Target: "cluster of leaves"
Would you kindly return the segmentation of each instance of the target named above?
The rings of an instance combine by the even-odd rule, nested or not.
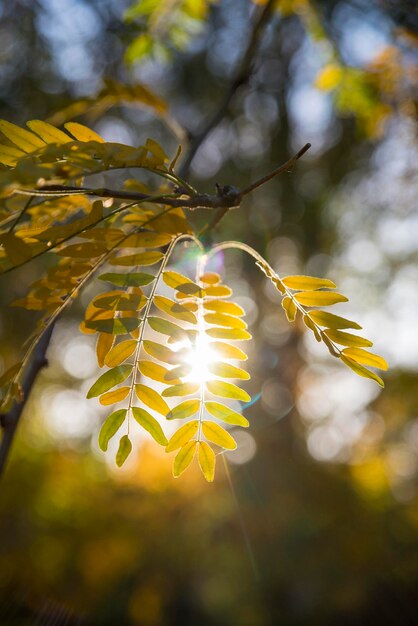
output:
[[[87,127],[73,123],[66,124],[66,133],[43,121],[28,122],[30,131],[0,120],[5,143],[0,146],[0,194],[3,198],[0,238],[0,269],[6,272],[44,254],[54,255],[55,263],[13,304],[42,314],[23,360],[8,370],[0,380],[3,391],[2,411],[7,411],[20,396],[19,383],[30,356],[45,331],[105,262],[109,270],[97,277],[97,285],[108,284],[108,290],[95,296],[87,308],[81,331],[97,335],[97,356],[99,367],[109,367],[90,388],[88,395],[108,407],[127,400],[126,408],[114,409],[104,423],[99,436],[100,447],[106,451],[109,441],[123,426],[127,431],[121,436],[115,462],[121,466],[131,451],[130,427],[133,419],[169,452],[176,451],[172,472],[178,477],[197,455],[200,468],[208,482],[214,478],[216,456],[213,445],[227,451],[237,447],[233,437],[222,424],[247,427],[248,420],[224,402],[230,400],[247,403],[251,397],[232,380],[245,381],[250,375],[238,365],[248,357],[235,343],[250,339],[242,308],[230,299],[233,291],[222,283],[219,275],[206,270],[207,261],[218,251],[235,248],[250,254],[283,296],[282,305],[290,322],[299,315],[318,340],[324,342],[331,353],[358,374],[384,385],[380,377],[365,366],[387,369],[385,359],[364,349],[373,343],[345,329],[360,329],[360,325],[321,309],[348,299],[334,291],[335,285],[328,279],[299,276],[280,277],[261,256],[244,242],[223,242],[207,250],[193,233],[181,206],[197,192],[176,176],[162,148],[152,139],[139,148],[106,142]],[[121,202],[116,191],[110,201],[111,210],[100,200],[90,199],[103,191],[81,187],[83,179],[91,174],[134,166],[157,174],[178,186],[176,193],[149,192],[144,184],[130,179],[124,184],[140,193],[128,204]],[[193,241],[199,250],[195,281],[168,267],[174,248],[183,241]],[[176,424],[179,419],[183,424],[168,439],[165,433],[167,423]],[[173,298],[159,293],[159,286],[174,290]],[[177,204],[168,206],[174,196]],[[158,271],[148,270],[158,265]]]

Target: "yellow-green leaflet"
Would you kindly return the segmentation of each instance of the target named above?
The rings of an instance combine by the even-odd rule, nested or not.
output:
[[[347,346],[356,347],[370,347],[374,344],[372,342],[362,337],[357,336],[347,332],[336,330],[326,329],[322,332],[332,341],[339,344]]]
[[[118,286],[142,286],[147,285],[154,281],[155,276],[150,274],[139,272],[135,273],[134,272],[130,273],[106,273],[99,276],[97,278],[104,281],[109,282]]]
[[[165,446],[169,443],[158,421],[153,417],[145,410],[141,408],[136,407],[132,407],[132,412],[133,416],[140,426],[141,426],[150,433],[154,440],[162,446]]]
[[[134,248],[138,247],[145,248],[156,248],[164,246],[170,243],[172,239],[172,235],[166,233],[152,232],[141,232],[130,235],[123,243],[123,248]]]
[[[172,408],[170,412],[167,414],[166,418],[170,420],[175,419],[183,419],[191,416],[195,414],[199,410],[200,406],[200,399],[190,399],[182,402],[176,406]]]
[[[351,347],[349,348],[345,348],[342,352],[343,354],[359,363],[370,366],[378,368],[384,370],[388,370],[388,364],[386,360],[382,357],[360,348]]]
[[[149,316],[147,320],[150,327],[157,332],[173,337],[177,341],[184,340],[188,338],[187,332],[181,327],[176,324],[165,319],[160,317]]]
[[[322,288],[336,288],[334,282],[328,279],[319,278],[301,275],[296,275],[294,276],[289,276],[282,278],[282,283],[287,287],[293,290],[316,290]]]
[[[351,358],[347,357],[343,354],[340,355],[341,360],[357,374],[364,377],[371,379],[378,383],[382,387],[384,387],[384,383],[382,379],[378,375],[359,364]]]
[[[134,266],[138,265],[147,266],[153,265],[160,261],[164,258],[164,254],[160,252],[154,251],[149,251],[147,252],[140,253],[129,255],[119,256],[111,258],[108,262],[112,265],[119,266]]]
[[[163,415],[164,416],[168,414],[170,410],[169,406],[167,404],[161,396],[153,389],[145,385],[141,384],[135,384],[135,391],[138,398],[140,400],[150,408]]]
[[[122,382],[132,373],[132,365],[120,365],[109,370],[100,376],[87,393],[87,398],[90,398],[99,396],[113,387]]]
[[[249,421],[242,415],[234,411],[225,405],[214,401],[206,401],[204,404],[206,409],[212,416],[225,422],[232,425],[236,425],[244,427],[249,427]]]
[[[213,482],[214,478],[215,470],[216,459],[215,454],[211,447],[206,442],[202,441],[199,443],[198,454],[198,460],[200,468],[205,478],[209,482]]]
[[[117,293],[98,297],[93,300],[94,307],[101,308],[108,310],[119,311],[138,311],[142,310],[147,302],[147,298],[143,294],[135,293],[122,293],[116,292]]]
[[[241,389],[235,385],[227,382],[214,380],[215,381],[208,381],[206,384],[208,391],[214,395],[227,398],[236,399],[245,402],[249,402],[251,398],[248,393]]]
[[[102,333],[107,333],[115,335],[127,334],[127,333],[131,332],[137,328],[141,322],[141,319],[134,317],[122,317],[124,318],[105,319],[87,320],[84,322],[87,329]]]
[[[224,358],[229,359],[244,361],[248,359],[248,356],[240,349],[230,344],[217,341],[211,342],[211,346],[219,355],[219,356]]]
[[[112,367],[119,365],[125,361],[134,351],[137,346],[137,340],[130,339],[121,342],[116,345],[108,352],[104,358],[104,362],[107,366]]]
[[[177,384],[181,382],[178,378],[174,379],[168,378],[168,374],[170,370],[152,361],[146,360],[141,360],[138,364],[138,368],[142,375],[157,381],[168,384]]]
[[[96,354],[99,367],[104,367],[106,357],[114,344],[115,338],[113,335],[105,333],[99,333],[98,336],[96,346]],[[112,367],[121,363],[124,359],[122,361],[114,363],[109,364],[109,367]]]
[[[175,385],[169,387],[162,392],[163,397],[173,397],[190,395],[196,393],[200,387],[200,383],[183,383]]]
[[[10,167],[14,167],[16,165],[20,158],[24,157],[26,153],[19,149],[11,146],[0,144],[0,163],[1,163]]]
[[[60,249],[55,253],[61,256],[67,257],[80,258],[95,258],[107,252],[107,247],[101,243],[95,242],[85,243],[72,244]]]
[[[212,327],[205,330],[210,337],[217,339],[226,339],[236,341],[249,340],[252,336],[248,331],[240,329],[230,328]]]
[[[209,363],[208,368],[211,372],[217,376],[224,378],[231,378],[247,380],[250,379],[249,373],[242,369],[227,363]]]
[[[109,440],[114,436],[123,423],[125,419],[127,411],[126,409],[120,409],[110,414],[105,421],[102,426],[99,435],[99,446],[103,451],[107,451],[108,445]]]
[[[317,324],[321,326],[333,329],[343,329],[348,328],[360,330],[363,328],[360,325],[353,321],[347,319],[325,311],[318,310],[314,310],[309,312],[309,317]]]
[[[132,449],[132,444],[128,436],[129,435],[124,435],[121,439],[119,443],[119,447],[116,456],[116,463],[118,467],[122,466],[130,453]]]
[[[119,387],[118,389],[109,391],[103,394],[99,398],[99,402],[103,405],[109,405],[117,403],[125,399],[130,391],[130,387],[125,386],[123,387]]]
[[[164,281],[168,286],[178,290],[182,293],[189,295],[195,295],[199,297],[203,297],[204,293],[200,286],[196,284],[190,279],[183,275],[173,271],[165,271],[162,276]]]
[[[231,450],[236,449],[237,445],[235,441],[231,435],[221,426],[213,422],[207,421],[202,423],[202,430],[204,435],[208,440],[225,449]]]
[[[173,476],[176,478],[180,476],[190,465],[195,455],[197,443],[196,441],[190,441],[183,446],[179,451],[176,456],[173,463]]]
[[[143,346],[146,352],[151,356],[163,362],[175,365],[178,363],[180,357],[179,352],[175,352],[171,350],[165,346],[149,340],[143,340]]]
[[[177,380],[186,376],[190,373],[192,369],[192,365],[185,363],[166,371],[163,382],[166,382],[172,384],[178,384],[181,381]],[[178,381],[175,383],[172,381]]]
[[[294,298],[301,304],[307,306],[327,306],[335,304],[341,302],[347,302],[348,298],[341,294],[336,292],[326,291],[302,291],[294,294]]]
[[[192,437],[197,433],[199,423],[197,419],[192,421],[188,422],[179,428],[173,435],[170,439],[166,447],[166,452],[170,452],[182,447],[185,443],[189,442]]]
[[[194,324],[197,324],[197,319],[193,312],[189,311],[186,307],[170,299],[163,296],[156,295],[154,298],[154,303],[157,308],[166,313],[177,319]]]

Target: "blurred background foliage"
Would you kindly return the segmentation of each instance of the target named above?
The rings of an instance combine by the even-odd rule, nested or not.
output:
[[[257,190],[239,211],[228,214],[214,235],[215,240],[238,238],[258,248],[281,274],[302,273],[331,277],[351,299],[343,314],[359,320],[391,366],[384,392],[335,363],[302,329],[290,329],[269,282],[263,280],[250,261],[233,252],[215,262],[247,311],[254,338],[250,355],[251,389],[256,401],[244,412],[251,422],[250,432],[237,433],[238,450],[228,454],[214,485],[207,485],[196,470],[176,481],[170,477],[169,460],[144,438],[137,455],[120,471],[97,448],[96,439],[103,412],[83,398],[97,372],[91,339],[77,334],[81,312],[89,297],[88,288],[56,327],[49,353],[49,367],[43,372],[27,406],[0,493],[0,624],[188,625],[417,624],[418,607],[418,388],[417,145],[416,127],[418,12],[414,0],[277,0],[249,81],[237,90],[223,118],[202,144],[191,166],[191,180],[200,190],[213,192],[214,182],[243,186],[285,160],[309,140],[314,146],[293,171]],[[152,136],[173,155],[179,138],[195,133],[220,104],[233,79],[250,34],[254,4],[240,0],[123,1],[119,0],[3,0],[0,4],[0,117],[21,124],[32,118],[60,120],[57,110],[90,124],[108,140],[137,144]],[[31,313],[6,307],[38,273],[40,263],[2,278],[0,372],[15,361],[34,324]],[[191,259],[186,252],[178,261],[186,272]],[[202,224],[209,215],[193,214],[194,223]]]

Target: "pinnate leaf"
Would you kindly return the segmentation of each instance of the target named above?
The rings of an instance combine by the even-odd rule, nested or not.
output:
[[[245,314],[245,311],[237,304],[233,302],[218,300],[204,300],[204,307],[209,310],[219,313],[241,317]]]
[[[158,262],[161,261],[165,254],[155,251],[148,251],[146,252],[130,255],[118,256],[110,259],[109,264],[116,266],[138,266],[136,265],[148,266],[153,265]]]
[[[162,394],[165,397],[171,397],[184,396],[193,394],[199,390],[200,384],[194,383],[188,382],[190,383],[183,383],[171,386],[164,390]]]
[[[230,344],[222,342],[215,341],[211,343],[212,349],[219,355],[224,358],[237,360],[244,361],[248,359],[248,356],[240,349]]]
[[[125,419],[127,411],[126,409],[120,409],[110,414],[107,418],[103,424],[99,434],[99,446],[102,451],[107,451],[108,447],[108,443],[110,439],[114,436],[123,423]]]
[[[124,463],[129,455],[132,449],[132,444],[128,436],[129,435],[124,435],[121,439],[119,443],[119,447],[116,456],[116,463],[118,467],[121,467]]]
[[[374,344],[372,342],[364,338],[343,331],[328,329],[326,329],[323,331],[330,340],[334,342],[345,346],[356,347],[370,347]]]
[[[133,407],[132,412],[133,416],[140,426],[141,426],[150,433],[154,440],[162,446],[166,446],[169,443],[158,421],[145,410],[137,407]]]
[[[102,405],[111,405],[119,402],[125,399],[128,394],[130,390],[130,387],[125,386],[123,387],[119,387],[118,389],[109,391],[100,396],[99,401]]]
[[[85,142],[95,141],[101,143],[105,143],[104,139],[94,131],[87,127],[79,123],[73,122],[69,122],[63,125],[71,134],[76,139],[80,141]]]
[[[287,287],[293,290],[302,290],[306,291],[315,290],[323,288],[329,288],[334,289],[336,286],[332,280],[307,276],[299,275],[295,275],[293,276],[289,276],[282,278],[282,283]]]
[[[181,382],[181,380],[177,378],[172,379],[168,378],[170,370],[166,368],[161,365],[148,360],[141,360],[138,364],[138,368],[141,373],[145,376],[153,380],[164,383],[177,384]]]
[[[154,303],[157,308],[171,316],[177,319],[194,324],[198,323],[197,322],[196,316],[184,306],[170,299],[163,296],[156,295],[154,298]]]
[[[180,449],[175,458],[173,464],[173,476],[176,478],[180,476],[190,465],[195,455],[197,443],[196,441],[189,441]]]
[[[99,333],[98,336],[96,346],[96,354],[99,367],[103,367],[105,363],[105,359],[112,347],[115,340],[115,337],[111,334],[103,333]],[[114,365],[118,365],[121,363],[116,363],[108,365],[111,367]]]
[[[135,384],[135,391],[138,398],[140,400],[150,408],[163,415],[164,416],[168,414],[170,410],[169,406],[167,404],[161,396],[152,388],[142,384]]]
[[[327,306],[342,302],[346,302],[349,300],[345,296],[337,292],[325,291],[304,291],[294,294],[294,298],[301,304],[307,306]]]
[[[222,378],[233,378],[246,380],[250,379],[249,373],[242,369],[227,363],[209,363],[208,369],[214,374]]]
[[[236,425],[244,427],[249,427],[249,421],[243,416],[241,414],[234,411],[225,405],[214,401],[207,401],[204,403],[207,410],[212,416],[225,422],[232,425]]]
[[[361,330],[362,328],[358,323],[325,311],[318,310],[314,310],[309,312],[309,317],[318,325],[332,329],[345,329],[347,328]]]
[[[114,346],[108,353],[105,357],[104,361],[107,366],[112,367],[119,365],[125,361],[134,351],[137,346],[137,340],[130,339],[121,342]]]
[[[173,288],[184,294],[189,295],[194,295],[198,297],[203,297],[204,295],[202,288],[187,277],[179,273],[172,271],[164,271],[163,274],[163,280],[168,286]]]
[[[251,335],[248,331],[240,329],[230,328],[212,327],[205,330],[210,337],[217,339],[224,339],[236,341],[240,341],[247,340],[251,339]]]
[[[118,286],[142,286],[150,284],[155,278],[155,276],[150,274],[140,272],[134,273],[105,273],[97,277],[103,281],[109,282]]]
[[[197,419],[192,421],[188,422],[182,426],[173,434],[168,443],[166,447],[166,452],[170,452],[175,450],[183,446],[197,433],[199,423]]]
[[[215,469],[216,459],[215,454],[212,448],[206,442],[202,441],[199,443],[198,454],[198,460],[200,468],[205,478],[209,482],[213,482],[215,473]]]
[[[355,360],[342,354],[341,353],[340,357],[343,363],[344,363],[349,367],[357,374],[363,377],[371,379],[378,383],[382,387],[384,387],[384,383],[382,379],[376,374],[372,372],[365,367],[356,362]]]
[[[109,370],[100,376],[87,393],[87,398],[97,397],[125,380],[132,372],[132,365],[120,365]]]
[[[208,440],[225,449],[231,450],[236,449],[237,445],[233,438],[223,427],[218,424],[209,421],[205,421],[202,425],[202,430],[204,435]]]
[[[175,419],[183,419],[191,416],[195,414],[199,410],[200,406],[200,399],[190,399],[182,402],[176,406],[168,413],[166,417],[170,420]]]
[[[222,381],[213,380],[206,383],[207,388],[209,392],[216,396],[234,399],[239,400],[245,402],[249,402],[251,398],[248,393],[241,389],[237,386],[231,383],[226,382]]]
[[[361,348],[351,347],[345,348],[342,352],[343,354],[359,363],[370,366],[375,367],[379,369],[386,370],[388,369],[388,364],[386,360],[382,357],[378,355],[372,353]]]

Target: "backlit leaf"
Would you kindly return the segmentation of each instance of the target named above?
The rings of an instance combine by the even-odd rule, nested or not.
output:
[[[102,308],[117,311],[139,311],[144,307],[147,302],[147,298],[142,294],[131,294],[124,292],[122,294],[118,293],[111,295],[100,296],[94,299],[94,306],[98,308]]]
[[[346,302],[349,300],[345,296],[336,292],[326,291],[318,291],[314,292],[310,291],[305,291],[294,294],[294,298],[301,304],[307,306],[327,306],[335,304],[341,302]]]
[[[118,467],[121,467],[124,463],[129,455],[132,449],[132,444],[128,436],[129,435],[124,435],[121,439],[119,443],[119,447],[116,456],[116,463]]]
[[[183,419],[191,416],[195,414],[199,410],[200,406],[200,399],[190,399],[182,402],[176,406],[167,414],[166,418],[170,420],[175,419]]]
[[[212,272],[207,272],[205,273],[199,277],[200,282],[207,284],[212,285],[218,284],[221,280],[221,278],[219,274]]]
[[[236,449],[237,445],[233,438],[223,427],[216,423],[208,421],[204,421],[202,424],[202,430],[204,435],[208,440],[225,449],[231,450]]]
[[[215,470],[216,459],[215,454],[211,447],[206,442],[202,441],[199,443],[198,454],[198,459],[199,465],[203,474],[205,478],[208,482],[213,482],[214,478]]]
[[[173,380],[177,380],[186,376],[190,373],[192,369],[192,364],[184,363],[167,371],[164,378],[164,382],[169,382],[171,385]]]
[[[5,233],[0,235],[0,242],[4,247],[8,258],[13,265],[19,265],[24,263],[32,258],[32,252],[30,246],[21,239],[12,233]]]
[[[205,292],[208,297],[214,297],[221,298],[228,297],[233,294],[232,289],[224,285],[213,285],[213,286],[206,287]]]
[[[145,410],[137,407],[133,407],[132,412],[133,416],[140,426],[141,426],[150,433],[154,440],[162,446],[165,446],[169,443],[158,421],[153,417]]]
[[[322,288],[329,288],[334,289],[336,286],[332,280],[307,276],[299,275],[289,276],[282,278],[282,282],[283,282],[285,286],[293,290],[316,290]]]
[[[141,232],[130,235],[121,245],[125,248],[156,248],[164,246],[170,243],[173,237],[172,235],[164,233],[156,232]]]
[[[136,317],[126,317],[120,318],[85,321],[84,324],[86,328],[92,330],[103,333],[109,333],[115,335],[127,334],[137,328],[141,321],[141,320]]]
[[[76,258],[85,258],[92,259],[102,255],[107,252],[106,246],[100,243],[96,242],[89,243],[81,243],[69,245],[61,249],[56,252],[60,256]]]
[[[148,360],[142,360],[138,362],[138,367],[141,373],[141,374],[159,382],[166,383],[170,380],[170,384],[176,384],[181,382],[180,379],[169,380],[166,376],[171,371],[161,365]]]
[[[87,394],[87,398],[90,398],[99,396],[113,387],[122,382],[132,373],[132,365],[120,365],[109,370],[100,376],[98,380],[91,387]]]
[[[58,129],[54,126],[46,122],[39,120],[31,120],[25,123],[29,128],[43,139],[47,143],[55,143],[64,144],[72,141],[72,138],[67,135],[62,131]]]
[[[319,310],[314,310],[309,312],[309,317],[316,323],[321,326],[333,329],[343,329],[348,328],[360,330],[363,328],[355,322],[328,312]]]
[[[245,311],[237,304],[233,302],[218,300],[208,300],[204,302],[204,308],[213,311],[217,313],[223,313],[228,315],[232,315],[240,317],[244,315]]]
[[[104,139],[94,131],[83,125],[75,122],[69,122],[63,125],[71,134],[76,139],[80,141],[85,142],[95,141],[101,143],[105,143]]]
[[[160,261],[164,258],[164,254],[160,252],[156,251],[148,251],[141,253],[135,254],[115,257],[109,260],[109,264],[116,266],[137,266],[135,265],[148,266],[153,265]]]
[[[0,120],[0,130],[12,143],[25,152],[29,153],[45,146],[45,142],[33,133],[16,125],[4,120]]]
[[[244,361],[248,359],[248,356],[240,349],[235,346],[221,342],[215,341],[211,343],[212,349],[221,357],[228,359],[232,359],[237,360]]]
[[[213,327],[214,328],[209,328],[205,331],[210,337],[218,339],[224,339],[236,341],[247,340],[251,339],[251,335],[248,331],[240,329],[221,328]]]
[[[163,362],[175,365],[179,362],[179,352],[175,352],[165,346],[149,340],[143,340],[143,346],[146,352],[151,356]]]
[[[176,456],[173,463],[173,476],[176,478],[180,476],[190,465],[195,455],[197,443],[196,441],[190,441],[183,446],[179,451]]]
[[[105,363],[105,359],[112,347],[115,340],[115,338],[113,335],[105,333],[99,333],[98,336],[96,346],[96,354],[99,367],[103,367]],[[120,363],[115,363],[108,366],[118,365]]]
[[[140,273],[106,273],[97,277],[103,281],[109,282],[118,286],[142,286],[150,284],[155,278],[155,276],[150,274],[144,273],[138,272]]]
[[[166,447],[166,451],[167,453],[175,450],[183,446],[197,433],[199,423],[197,419],[192,421],[188,422],[179,428],[173,435],[170,439]]]
[[[303,314],[303,320],[306,326],[313,332],[316,339],[319,343],[321,340],[321,334],[318,329],[314,322],[309,316],[309,315],[305,314],[304,316]]]
[[[242,369],[227,363],[209,363],[208,368],[211,372],[217,376],[224,378],[233,378],[246,380],[250,379],[249,373]]]
[[[153,302],[157,308],[166,313],[177,319],[194,324],[198,323],[197,322],[196,316],[184,306],[170,299],[163,296],[156,295]]]
[[[173,337],[177,341],[179,341],[187,339],[187,334],[185,330],[176,324],[162,318],[158,317],[149,316],[147,319],[149,326],[154,330],[159,333]]]
[[[100,404],[105,405],[111,405],[119,402],[125,399],[128,394],[130,390],[130,387],[125,386],[123,387],[119,387],[118,389],[107,392],[100,396],[99,400]]]
[[[382,387],[384,387],[384,383],[382,379],[376,374],[358,363],[353,359],[342,354],[341,353],[340,359],[341,357],[342,362],[352,369],[355,373],[359,375],[373,380],[378,383]]]
[[[15,147],[0,144],[0,163],[12,167],[16,165],[20,158],[24,157],[26,153],[19,149]]]
[[[345,346],[356,347],[370,347],[374,344],[372,342],[364,338],[343,331],[328,329],[326,329],[323,331],[330,340],[334,342]]]
[[[165,271],[162,276],[164,281],[168,286],[173,288],[185,294],[190,295],[195,295],[199,297],[203,297],[204,293],[200,286],[195,283],[190,279],[183,275],[173,271]]]
[[[285,311],[286,315],[287,318],[289,322],[293,322],[295,320],[297,312],[297,307],[293,299],[288,296],[285,296],[282,300],[281,305]]]
[[[128,339],[121,342],[115,345],[108,353],[105,357],[104,362],[107,366],[112,367],[119,365],[132,355],[135,350],[137,346],[137,341],[132,339]]]
[[[99,446],[103,451],[107,451],[108,447],[108,443],[110,439],[114,436],[123,423],[125,419],[127,411],[126,409],[120,409],[110,414],[107,418],[103,424],[99,434]]]
[[[196,383],[182,383],[180,384],[171,386],[164,390],[161,394],[165,397],[173,397],[190,395],[196,393],[200,387],[200,384]]]
[[[206,401],[204,404],[207,410],[212,416],[225,422],[232,425],[236,425],[244,427],[249,427],[249,421],[245,417],[226,406],[220,403],[213,401]]]
[[[161,414],[165,416],[169,413],[170,409],[169,407],[160,394],[150,387],[142,384],[135,384],[135,391],[138,398],[140,400],[146,405],[150,408]]]
[[[384,370],[388,370],[388,364],[386,360],[382,357],[378,355],[372,353],[361,348],[350,347],[343,350],[343,354],[359,363],[370,366],[378,368]]]
[[[239,400],[245,402],[249,402],[251,398],[248,393],[241,389],[237,386],[231,383],[226,382],[222,381],[212,380],[214,381],[207,381],[206,385],[209,392],[216,396],[234,399]]]
[[[243,320],[238,317],[230,315],[219,313],[209,313],[204,316],[206,323],[235,329],[247,329],[247,324]]]

